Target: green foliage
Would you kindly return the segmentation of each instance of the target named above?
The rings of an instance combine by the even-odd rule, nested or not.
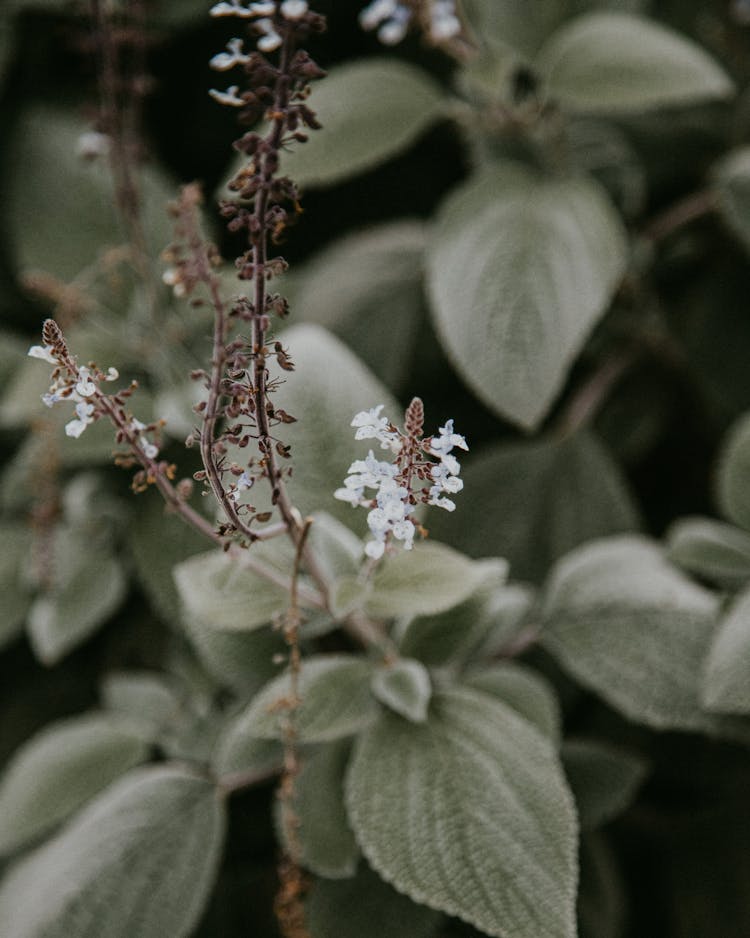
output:
[[[512,709],[534,726],[547,738],[557,745],[561,737],[561,716],[559,703],[554,691],[545,679],[531,668],[509,661],[488,666],[467,674],[464,681],[465,686],[493,696]]]
[[[105,934],[114,938],[127,938],[135,934],[147,938],[185,938],[191,933],[212,886],[223,837],[224,821],[222,807],[211,784],[178,768],[149,768],[127,776],[92,802],[61,834],[13,866],[0,889],[0,919],[15,938],[59,938],[74,935],[78,938],[91,938]],[[39,888],[44,883],[44,901],[40,903]]]
[[[670,559],[688,572],[729,589],[737,588],[750,578],[750,536],[733,526],[707,518],[695,517],[686,517],[675,523],[667,533],[666,542]]]
[[[488,168],[451,195],[440,212],[437,227],[428,247],[428,283],[436,327],[446,352],[467,384],[488,408],[525,428],[535,429],[559,392],[570,367],[592,329],[606,309],[623,274],[627,258],[626,239],[616,213],[597,185],[587,178],[546,179],[519,163],[503,162]]]
[[[713,639],[706,663],[705,678],[703,689],[703,701],[706,707],[714,712],[750,714],[750,592],[746,589],[736,599],[721,622]]]
[[[22,629],[31,601],[29,587],[22,579],[23,559],[28,553],[31,542],[31,536],[27,527],[17,523],[0,524],[0,648],[12,641]]]
[[[565,741],[561,753],[566,775],[576,800],[579,819],[582,829],[589,830],[599,827],[616,817],[629,805],[645,777],[647,769],[644,760],[632,753],[593,740],[572,738]]]
[[[714,180],[719,199],[720,208],[726,221],[746,246],[750,248],[750,147],[743,147],[732,151],[714,167]]]
[[[371,687],[374,696],[384,705],[408,720],[417,723],[424,723],[427,719],[432,689],[429,673],[421,663],[412,659],[401,659],[375,671],[372,676]]]
[[[385,715],[357,741],[347,782],[347,806],[355,835],[368,861],[380,875],[413,900],[464,919],[490,935],[512,938],[574,935],[576,821],[572,801],[551,747],[536,729],[498,701],[478,691],[456,688],[436,698],[429,722],[417,726],[392,715]]]
[[[729,433],[718,461],[717,478],[717,497],[720,508],[725,516],[745,530],[750,530],[750,488],[747,483],[750,478],[750,415],[745,415],[734,424]]]

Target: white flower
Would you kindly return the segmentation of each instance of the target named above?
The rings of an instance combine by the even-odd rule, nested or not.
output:
[[[233,38],[227,44],[228,52],[223,52],[213,56],[209,63],[211,68],[221,71],[225,71],[230,69],[239,64],[245,64],[250,61],[250,56],[243,52],[243,40],[239,38]]]
[[[391,449],[397,452],[401,447],[399,433],[388,430],[389,422],[387,418],[378,416],[385,405],[381,404],[371,410],[359,412],[351,421],[351,426],[357,428],[355,435],[355,440],[376,439],[380,441],[382,449]]]
[[[260,19],[255,24],[263,33],[257,44],[258,49],[263,52],[272,52],[279,48],[282,44],[283,40],[281,36],[275,31],[272,20],[268,19]]]
[[[378,26],[380,23],[394,15],[398,4],[395,0],[374,0],[360,12],[359,17],[360,25],[366,30],[371,30]]]
[[[76,149],[78,156],[87,159],[93,159],[107,155],[110,148],[110,137],[106,134],[100,132],[88,131],[81,134],[78,138]]]
[[[52,408],[54,404],[58,403],[63,400],[60,394],[56,390],[52,390],[49,392],[44,394],[41,399],[46,406]]]
[[[280,10],[283,17],[288,20],[293,21],[298,20],[307,13],[309,7],[306,0],[285,0],[281,3]]]
[[[464,437],[453,432],[453,419],[446,421],[445,425],[439,429],[439,437],[433,439],[431,446],[431,452],[435,455],[448,454],[455,446],[468,452],[468,447]]]
[[[119,371],[114,367],[109,367],[104,379],[105,381],[110,382],[118,380],[119,376]]]
[[[235,16],[246,19],[261,16],[271,16],[275,11],[276,6],[275,2],[259,2],[251,3],[248,8],[243,7],[237,0],[231,0],[231,2],[220,2],[210,9],[210,14],[212,17]]]
[[[403,520],[394,525],[392,529],[393,533],[397,540],[402,541],[404,549],[409,550],[413,549],[413,542],[416,531],[415,525],[410,520]]]
[[[378,560],[383,556],[385,549],[385,544],[384,540],[371,540],[366,543],[364,548],[366,555],[373,559]]]
[[[358,506],[362,499],[363,489],[351,487],[344,487],[334,490],[334,497],[340,500],[348,502],[354,506]]]
[[[434,0],[431,13],[430,37],[437,42],[454,37],[461,32],[461,24],[456,14],[454,0]]]
[[[93,415],[94,408],[92,404],[85,402],[79,402],[76,406],[77,419],[72,420],[67,423],[65,427],[66,435],[76,438],[80,437],[88,425],[93,423]]]
[[[209,94],[214,100],[221,104],[234,107],[242,107],[245,103],[238,95],[239,85],[232,85],[225,92],[221,92],[215,89],[210,89]]]
[[[95,383],[91,381],[89,369],[84,366],[79,369],[79,379],[75,386],[75,390],[78,395],[83,398],[91,397],[96,392],[97,388]]]
[[[53,347],[45,345],[43,346],[36,345],[29,348],[27,356],[43,360],[51,364],[55,365],[59,364],[53,353],[54,351]]]
[[[132,431],[139,432],[146,429],[146,424],[135,418],[132,418],[130,422],[129,427]]]

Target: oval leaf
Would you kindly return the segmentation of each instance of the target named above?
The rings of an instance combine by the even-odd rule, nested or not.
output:
[[[378,707],[370,692],[371,665],[364,658],[342,655],[321,655],[304,659],[299,685],[300,704],[294,715],[294,728],[298,740],[309,743],[331,741],[354,734],[370,724],[377,714]],[[284,738],[284,723],[288,720],[289,710],[283,705],[290,700],[290,678],[284,674],[270,682],[254,699],[238,722],[237,733],[261,738],[274,739]]]
[[[494,412],[532,430],[547,412],[584,342],[607,307],[626,266],[626,239],[619,219],[600,187],[589,178],[554,180],[538,176],[520,164],[504,162],[487,169],[450,196],[442,210],[428,250],[428,285],[435,324],[444,348],[469,388]]]
[[[14,756],[6,768],[0,781],[0,854],[8,854],[45,834],[121,775],[146,758],[148,749],[140,734],[126,723],[103,714],[90,714],[53,723],[29,739]]]
[[[626,809],[635,796],[646,775],[647,769],[646,763],[634,753],[590,740],[568,739],[563,745],[561,754],[566,775],[576,800],[580,822],[583,830],[591,830],[604,824],[616,817]]]
[[[551,747],[533,727],[507,707],[484,694],[458,688],[436,698],[427,724],[415,725],[388,714],[358,739],[347,783],[348,810],[355,834],[370,864],[381,876],[415,901],[456,916],[499,938],[574,938],[575,914],[577,825],[572,800]]]
[[[547,738],[557,746],[561,739],[562,719],[558,699],[551,685],[536,671],[514,662],[504,662],[473,672],[464,679],[465,686],[490,695],[496,698],[530,722]]]
[[[133,938],[187,938],[196,924],[214,880],[220,855],[224,826],[223,811],[214,787],[207,781],[176,768],[162,767],[134,772],[106,791],[57,837],[10,869],[0,888],[0,920],[8,934],[18,938]]]
[[[750,579],[750,536],[733,526],[708,518],[690,517],[678,520],[667,532],[666,541],[670,559],[687,571],[714,583],[733,589]]]
[[[565,105],[580,112],[630,112],[730,97],[734,92],[733,83],[719,65],[704,51],[690,40],[655,22],[642,17],[616,12],[597,12],[578,18],[558,31],[543,49],[537,63],[547,80],[549,91]]]
[[[411,659],[400,659],[392,664],[377,669],[372,675],[371,688],[374,696],[390,709],[413,722],[420,723],[425,721],[432,692],[432,685],[426,668],[418,661]]]
[[[714,637],[706,663],[703,690],[703,702],[709,710],[727,713],[750,714],[750,590],[745,590],[733,603]]]
[[[717,497],[719,506],[726,517],[744,529],[750,532],[750,414],[744,414],[731,428],[724,443],[718,462],[717,475]]]
[[[744,244],[750,250],[750,147],[744,147],[731,152],[714,167],[714,181],[719,199],[719,208],[725,220]]]

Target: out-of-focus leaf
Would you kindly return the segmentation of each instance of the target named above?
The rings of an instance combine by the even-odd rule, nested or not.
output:
[[[318,564],[327,578],[331,583],[340,577],[357,574],[362,556],[362,544],[360,539],[347,527],[325,512],[319,512],[313,516],[313,522],[308,535],[308,542],[316,557]]]
[[[573,938],[575,931],[576,852],[577,828],[572,799],[551,746],[534,727],[500,702],[483,693],[456,688],[436,698],[427,723],[414,724],[387,713],[357,740],[347,782],[347,805],[354,832],[367,860],[379,874],[415,901],[454,915],[499,938]]]
[[[143,737],[152,741],[158,739],[161,731],[177,721],[183,708],[178,692],[164,674],[144,670],[111,672],[104,677],[100,685],[100,694],[103,706],[129,720],[142,731]]]
[[[538,425],[558,393],[573,362],[599,318],[603,315],[625,270],[627,255],[625,234],[614,208],[598,185],[588,178],[553,179],[538,175],[520,163],[502,162],[490,167],[451,194],[442,208],[428,251],[428,284],[435,324],[445,350],[468,386],[491,410],[530,430]]]
[[[702,699],[707,709],[722,713],[750,714],[750,590],[746,589],[734,602],[721,622],[714,638],[707,658]]]
[[[105,791],[54,839],[12,867],[0,888],[0,920],[8,933],[16,938],[127,938],[187,938],[197,922],[216,875],[224,833],[224,811],[211,782],[175,767],[160,767],[133,772]]]
[[[559,745],[562,721],[559,703],[552,687],[542,676],[532,669],[514,662],[507,661],[499,664],[495,664],[467,674],[463,681],[464,685],[475,690],[491,695],[515,711],[531,723],[554,744]]]
[[[323,129],[310,132],[309,140],[282,156],[282,170],[302,186],[329,185],[370,169],[405,149],[439,117],[444,94],[427,73],[405,62],[373,58],[337,66],[330,69],[324,82],[314,85],[309,101]]]
[[[145,759],[149,750],[138,733],[127,722],[99,713],[58,721],[48,726],[31,738],[15,753],[0,779],[0,855],[11,853],[44,835],[80,808],[90,799],[121,775]]]
[[[732,81],[716,61],[691,40],[649,19],[618,12],[596,12],[581,17],[562,27],[542,49],[537,64],[546,77],[549,92],[567,106],[577,111],[613,113],[639,111],[730,97],[735,92]]]
[[[401,659],[379,668],[372,674],[371,687],[374,696],[387,707],[412,722],[420,723],[426,721],[432,690],[429,674],[423,664],[413,659]]]
[[[568,781],[575,797],[580,823],[583,829],[592,829],[607,823],[628,807],[645,777],[647,770],[645,761],[632,752],[587,739],[566,739],[562,748],[562,759]]]
[[[734,526],[708,518],[698,517],[681,518],[667,531],[666,540],[668,555],[672,561],[687,571],[706,580],[731,589],[735,589],[750,579],[750,536]]]
[[[750,531],[750,414],[746,414],[733,425],[724,443],[719,457],[716,475],[717,495],[719,506],[725,516],[746,530]]]
[[[425,310],[422,287],[425,236],[423,225],[415,221],[404,221],[379,227],[338,241],[312,260],[296,277],[290,301],[296,317],[318,324],[332,331],[374,371],[389,388],[398,389],[408,377],[408,371]]]
[[[622,474],[608,453],[593,435],[583,432],[561,440],[551,438],[519,443],[497,445],[468,462],[463,474],[467,498],[455,515],[431,519],[434,535],[475,556],[495,553],[508,559],[512,577],[540,582],[555,560],[579,544],[597,537],[638,529],[638,515]]]
[[[749,250],[750,248],[750,147],[744,147],[731,152],[714,167],[714,181],[719,197],[719,207],[726,221]]]
[[[22,572],[29,556],[32,540],[32,532],[25,524],[8,522],[0,525],[0,648],[10,642],[22,631],[25,618],[32,600],[31,593],[22,578]]]
[[[462,4],[465,8],[468,21],[480,41],[489,39],[496,43],[500,43],[523,55],[529,56],[533,54],[564,18],[567,4],[566,0],[553,0],[542,3],[529,4],[526,0],[465,0]]]
[[[581,838],[580,855],[580,881],[578,899],[578,916],[579,938],[622,938],[625,919],[625,892],[615,853],[603,836],[597,832],[588,832]]]

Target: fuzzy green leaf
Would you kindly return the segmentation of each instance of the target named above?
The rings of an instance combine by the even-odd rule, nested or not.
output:
[[[433,910],[413,902],[383,881],[366,865],[362,864],[356,876],[350,879],[334,881],[322,880],[316,883],[307,902],[307,922],[312,938],[414,938],[433,938],[442,916]]]
[[[6,855],[47,833],[120,776],[146,758],[148,750],[139,733],[125,721],[97,713],[54,722],[32,737],[17,751],[4,771],[0,783],[0,855]]]
[[[576,852],[577,830],[574,807],[552,748],[537,730],[497,700],[469,689],[455,689],[436,697],[427,723],[416,725],[386,714],[357,740],[347,783],[347,803],[353,830],[369,863],[384,878],[415,901],[456,916],[499,938],[573,938],[575,931]]]
[[[554,561],[578,545],[593,538],[638,529],[638,514],[622,474],[608,452],[593,435],[583,432],[561,440],[551,438],[494,446],[468,461],[464,473],[465,491],[476,493],[455,516],[434,518],[434,537],[448,541],[473,556],[496,554],[507,558],[513,578],[541,581]]]
[[[750,147],[746,146],[729,152],[714,168],[714,182],[719,199],[719,208],[726,222],[744,244],[750,250]]]
[[[315,554],[318,564],[329,582],[348,575],[354,575],[359,571],[362,555],[362,544],[360,539],[347,527],[325,512],[318,512],[313,517],[313,522],[308,535],[308,544]]]
[[[706,663],[702,698],[705,706],[712,711],[724,713],[750,714],[750,590],[746,589],[738,596],[721,622],[712,642]]]
[[[719,506],[726,517],[747,531],[750,531],[750,414],[745,414],[733,425],[724,441],[717,468],[717,495]]]
[[[32,543],[32,532],[26,525],[18,523],[3,523],[0,527],[0,648],[10,642],[21,632],[32,599],[29,589],[22,581],[22,572]]]
[[[730,589],[736,588],[750,579],[750,536],[733,526],[709,518],[689,517],[678,520],[667,532],[666,539],[668,554],[672,561],[690,573]]]
[[[649,19],[617,12],[596,12],[579,18],[561,28],[542,49],[537,64],[546,77],[549,93],[575,111],[612,113],[640,111],[731,97],[735,90],[732,81],[715,60],[691,40]]]
[[[402,659],[379,668],[372,675],[371,688],[375,697],[387,707],[412,722],[421,723],[426,720],[432,691],[432,687],[429,675],[424,665],[413,659]]]
[[[7,933],[15,938],[126,938],[186,938],[193,930],[214,881],[223,839],[224,821],[223,810],[213,786],[204,779],[170,766],[134,771],[104,792],[53,840],[12,867],[0,888],[0,918]]]
[[[305,658],[299,684],[300,703],[294,714],[294,725],[297,738],[303,742],[327,742],[354,734],[370,724],[377,715],[378,707],[370,692],[371,665],[363,658],[344,655],[320,655]],[[287,673],[271,681],[254,699],[238,721],[237,732],[260,738],[274,739],[283,738],[283,727],[290,711],[283,705],[290,700],[290,679]]]
[[[467,385],[494,412],[530,430],[539,424],[560,390],[572,364],[597,321],[605,311],[624,272],[627,259],[625,234],[616,212],[599,186],[588,178],[549,179],[539,175],[519,163],[503,162],[493,165],[452,193],[442,208],[428,251],[428,285],[435,325],[444,348]]]
[[[440,613],[461,603],[480,585],[487,573],[486,563],[473,561],[444,545],[429,541],[418,544],[410,551],[401,551],[384,559],[373,579],[372,588],[365,601],[366,612],[375,617],[413,616]],[[496,561],[507,571],[504,561]]]
[[[694,583],[667,562],[660,547],[645,538],[624,536],[593,542],[575,550],[560,561],[549,578],[543,610],[543,642],[569,673],[631,719],[659,729],[700,730],[747,738],[747,728],[704,712],[700,699],[701,669],[711,641],[719,604],[715,595]]]
[[[311,132],[308,142],[283,155],[282,170],[302,186],[330,185],[373,168],[407,148],[438,118],[443,98],[441,90],[428,75],[419,68],[397,60],[372,58],[331,68],[324,82],[315,85],[309,102],[322,126],[321,130]]]
[[[579,739],[567,739],[562,746],[562,759],[568,781],[575,797],[580,824],[584,830],[590,830],[607,823],[625,810],[633,799],[647,772],[646,762],[634,753],[591,740]]]
[[[496,698],[533,724],[542,734],[556,745],[560,743],[562,723],[559,702],[551,685],[535,671],[523,665],[508,661],[499,664],[495,664],[470,673],[464,679],[465,686],[490,695]]]

